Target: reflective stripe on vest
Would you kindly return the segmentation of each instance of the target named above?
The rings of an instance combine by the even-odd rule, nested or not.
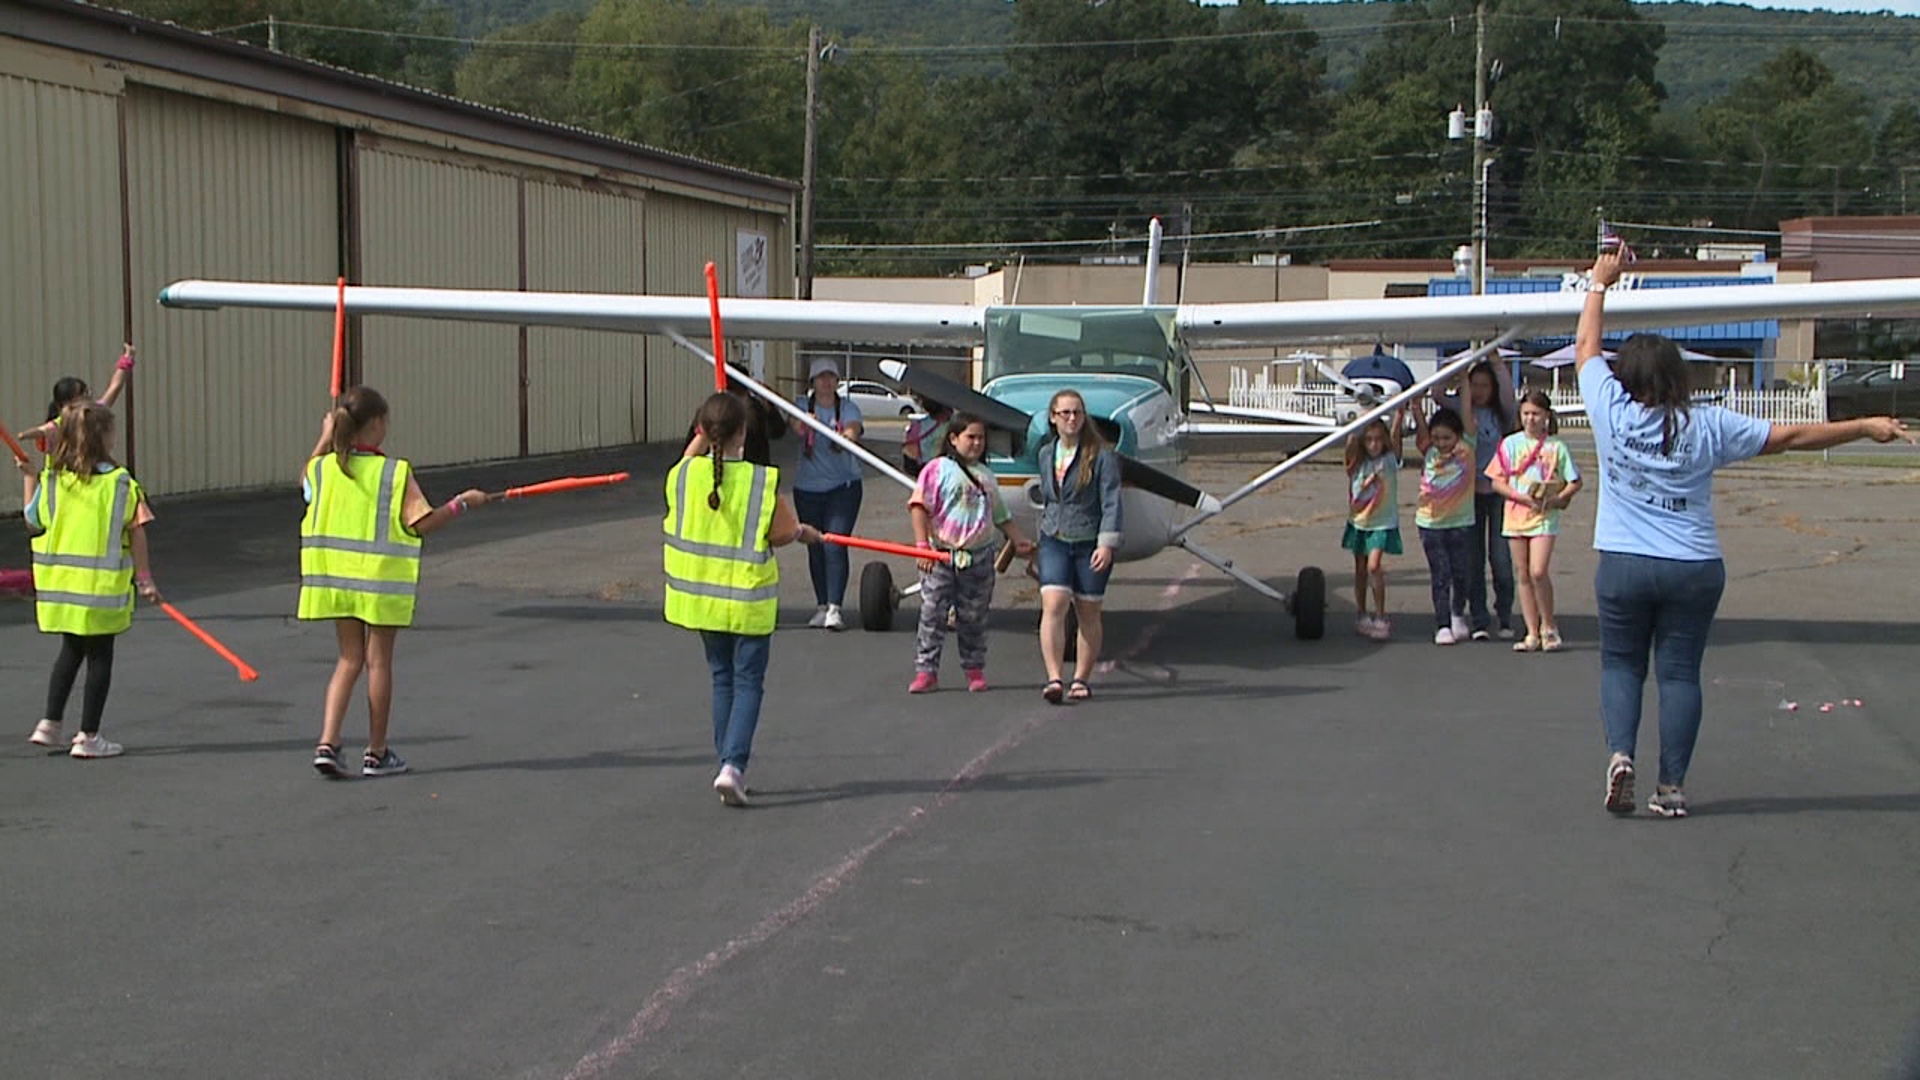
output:
[[[337,459],[329,455],[314,459],[306,474],[312,498],[302,524],[302,570],[299,617],[309,619],[352,617],[380,626],[409,626],[413,618],[421,547],[420,540],[408,533],[400,519],[410,467],[399,458],[381,457],[378,478],[370,492],[357,476],[343,472],[329,479],[329,471],[339,473]],[[371,456],[354,454],[349,460],[369,464]]]
[[[708,507],[705,492],[690,492],[689,471],[704,466],[697,458],[676,464],[668,479],[669,512],[665,521],[666,621],[687,628],[758,636],[771,633],[778,614],[779,569],[766,542],[776,500],[778,470],[737,460],[725,462],[719,510]]]
[[[32,541],[37,621],[42,631],[94,636],[122,633],[130,626],[134,604],[130,528],[139,506],[139,488],[124,467],[82,479],[57,470],[43,471],[37,496],[44,531]],[[59,489],[65,481],[74,484],[73,490],[62,500]]]

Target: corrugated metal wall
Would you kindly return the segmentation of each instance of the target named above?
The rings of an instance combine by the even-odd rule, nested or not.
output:
[[[731,295],[736,277],[736,233],[740,228],[765,232],[771,242],[770,280],[776,284],[792,280],[791,254],[779,218],[740,209],[715,206],[680,197],[656,194],[647,198],[647,292],[657,295],[705,295],[704,265],[709,261],[716,263],[723,295]],[[670,440],[683,435],[702,399],[713,391],[712,371],[695,356],[664,337],[647,337],[647,425],[652,440]],[[768,343],[767,377],[773,387],[797,397],[798,383],[792,379],[792,345]]]
[[[78,375],[103,391],[124,334],[117,98],[11,76],[0,76],[0,144],[8,148],[0,157],[0,250],[9,264],[28,272],[7,274],[8,288],[0,289],[0,324],[7,334],[5,363],[0,365],[0,420],[13,430],[42,420],[53,381],[66,374]],[[18,511],[20,488],[9,468],[8,482],[0,485],[0,510]]]
[[[511,289],[519,288],[518,181],[514,177],[463,163],[382,149],[359,154],[362,284]],[[518,329],[449,321],[369,318],[362,323],[362,381],[384,393],[394,410],[392,442],[395,452],[421,465],[504,458],[519,453]]]
[[[323,315],[235,311],[214,314],[163,310],[153,301],[161,286],[193,277],[302,282],[329,281],[336,277],[338,261],[336,143],[330,127],[195,97],[131,87],[125,97],[134,335],[142,357],[135,376],[137,463],[140,479],[150,492],[167,493],[290,483],[302,454],[310,448],[327,402],[332,319]],[[109,264],[121,262],[116,244]]]
[[[528,450],[536,454],[618,445],[648,439],[646,424],[645,341],[636,335],[532,327],[528,331]],[[643,292],[646,284],[642,256],[646,246],[645,203],[636,192],[590,191],[531,180],[525,184],[527,288],[534,291]]]

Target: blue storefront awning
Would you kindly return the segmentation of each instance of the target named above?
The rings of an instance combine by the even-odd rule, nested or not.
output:
[[[1779,337],[1778,321],[1769,319],[1663,329],[1659,332],[1670,339],[1696,347],[1740,350],[1759,356],[1768,351],[1765,347]],[[1635,288],[1642,289],[1772,284],[1771,279],[1739,276],[1640,278]],[[1557,277],[1488,278],[1484,286],[1488,295],[1561,291],[1561,279]],[[1471,281],[1463,278],[1430,278],[1428,296],[1464,296],[1473,294]],[[1537,347],[1550,347],[1572,341],[1571,335],[1534,337],[1531,343]],[[1605,342],[1618,343],[1637,331],[1631,328],[1610,328],[1605,335]],[[1445,352],[1450,352],[1457,343],[1434,343]]]

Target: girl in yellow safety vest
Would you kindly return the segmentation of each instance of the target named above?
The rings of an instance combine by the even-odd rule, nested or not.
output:
[[[82,729],[69,744],[70,757],[85,759],[119,756],[123,748],[98,733],[111,682],[115,637],[130,627],[136,584],[140,596],[156,602],[161,598],[151,578],[144,527],[154,517],[138,484],[111,456],[115,428],[112,412],[103,405],[84,401],[66,408],[54,430],[56,442],[41,474],[23,460],[25,519],[32,537],[37,621],[42,632],[61,634],[62,648],[52,671],[45,714],[29,737],[32,744],[60,746],[66,705],[83,658],[88,668],[82,707]]]
[[[422,538],[467,510],[490,500],[485,492],[469,489],[440,507],[431,506],[404,459],[387,457],[380,448],[388,432],[388,404],[378,392],[363,386],[347,390],[323,420],[321,433],[302,472],[303,495],[309,507],[302,520],[301,587],[298,615],[302,620],[333,620],[339,656],[326,693],[322,731],[312,763],[324,777],[339,779],[348,775],[341,757],[341,731],[348,702],[363,670],[367,673],[369,737],[362,761],[362,776],[379,777],[407,772],[407,764],[387,743],[392,693],[392,661],[397,632],[412,623]]]
[[[44,423],[21,432],[21,438],[36,440],[42,453],[48,453],[64,410],[70,405],[92,400],[92,392],[86,381],[76,376],[66,376],[57,380],[52,389],[51,400]],[[96,403],[110,408],[124,390],[135,365],[135,347],[129,341],[124,346],[108,385]]]
[[[812,526],[800,524],[790,499],[778,490],[779,470],[743,460],[748,418],[745,405],[734,395],[719,392],[706,399],[695,419],[699,435],[668,474],[666,483],[665,552],[665,618],[669,623],[700,632],[712,679],[712,726],[720,768],[711,786],[724,802],[734,807],[747,805],[746,773],[758,720],[778,604],[779,567],[770,550],[797,540],[810,544],[821,543],[821,534]],[[701,468],[699,451],[706,450],[711,469]]]

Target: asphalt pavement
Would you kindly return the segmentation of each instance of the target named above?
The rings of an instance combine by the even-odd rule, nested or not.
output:
[[[804,555],[783,550],[783,607],[746,811],[714,799],[707,679],[697,641],[660,620],[658,450],[426,474],[428,493],[631,467],[629,486],[482,509],[429,540],[419,623],[400,637],[393,742],[415,771],[397,778],[326,783],[307,764],[334,651],[329,628],[295,621],[298,494],[159,501],[152,537],[161,587],[263,673],[251,684],[150,610],[121,642],[106,730],[127,756],[81,763],[27,745],[54,650],[21,602],[0,602],[0,676],[17,705],[0,753],[0,899],[14,922],[0,950],[0,1075],[12,1077],[846,1077],[851,1076],[1890,1077],[1920,1034],[1920,724],[1915,721],[1916,470],[1771,464],[1729,471],[1718,494],[1732,582],[1706,666],[1707,713],[1684,822],[1603,813],[1588,499],[1573,508],[1556,570],[1566,654],[1518,656],[1499,644],[1435,648],[1418,544],[1391,565],[1392,642],[1357,639],[1339,539],[1344,478],[1313,465],[1206,525],[1199,538],[1282,587],[1308,562],[1327,566],[1336,589],[1326,640],[1301,643],[1279,609],[1178,552],[1121,567],[1109,600],[1108,647],[1092,703],[1052,708],[1039,699],[1032,582],[1012,573],[998,584],[986,694],[966,694],[950,656],[941,693],[910,699],[912,600],[892,633],[811,631]],[[905,494],[870,478],[861,532],[900,538]],[[1197,481],[1222,493],[1265,464],[1250,455],[1196,461]],[[1650,787],[1656,722],[1651,700],[1640,747]]]

